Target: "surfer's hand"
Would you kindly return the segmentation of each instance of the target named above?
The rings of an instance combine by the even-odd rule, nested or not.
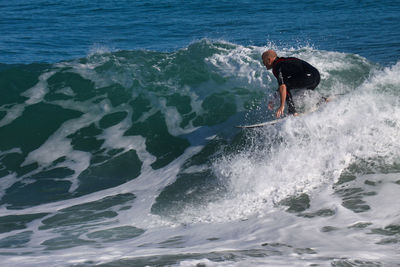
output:
[[[268,108],[269,110],[273,110],[274,109],[274,105],[273,101],[270,101],[268,104]]]
[[[277,119],[278,118],[282,116],[284,112],[284,106],[279,106],[281,107],[277,110],[276,115]]]

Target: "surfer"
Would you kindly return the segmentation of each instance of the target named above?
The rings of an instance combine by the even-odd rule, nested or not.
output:
[[[294,57],[278,57],[274,50],[271,49],[266,51],[262,54],[262,59],[264,64],[268,70],[272,69],[273,74],[276,78],[279,84],[280,106],[276,112],[277,119],[283,115],[286,101],[288,108],[288,114],[296,116],[298,115],[295,108],[291,92],[291,90],[298,89],[305,89],[314,90],[318,85],[320,81],[320,75],[318,70],[307,62]],[[271,100],[268,106],[270,110],[274,108]]]

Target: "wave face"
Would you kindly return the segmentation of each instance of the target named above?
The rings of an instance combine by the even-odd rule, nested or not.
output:
[[[266,104],[275,93],[277,85],[273,75],[262,66],[260,55],[267,48],[212,41],[204,39],[180,50],[166,53],[140,50],[93,54],[85,58],[53,64],[1,65],[0,70],[0,255],[10,263],[29,266],[47,263],[62,265],[107,263],[137,266],[156,265],[190,266],[198,264],[228,266],[278,264],[290,266],[301,266],[313,264],[390,266],[399,260],[397,246],[400,241],[399,206],[397,197],[400,192],[400,97],[400,63],[385,68],[357,55],[318,50],[308,47],[277,49],[280,56],[295,56],[306,60],[320,70],[322,82],[315,92],[298,96],[298,108],[305,111],[316,106],[321,96],[334,96],[331,102],[321,105],[317,111],[297,118],[288,118],[283,124],[250,131],[237,130],[233,126],[273,119],[273,112],[266,109]]]

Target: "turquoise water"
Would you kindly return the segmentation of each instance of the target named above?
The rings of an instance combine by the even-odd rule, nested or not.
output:
[[[0,81],[0,259],[8,266],[269,266],[396,266],[400,260],[398,253],[400,238],[400,207],[397,200],[400,189],[400,105],[399,100],[400,78],[398,16],[399,6],[396,2],[336,1],[324,4],[315,1],[263,3],[246,1],[226,2],[133,2],[127,1],[88,3],[81,1],[58,2],[38,1],[17,1],[12,4],[1,3]],[[273,120],[273,112],[266,109],[266,104],[275,91],[277,84],[272,74],[263,67],[260,56],[270,46],[283,56],[294,56],[307,60],[321,71],[321,83],[315,92],[297,97],[298,108],[305,111],[315,107],[321,96],[337,96],[314,112],[271,127],[248,131],[236,129],[234,125]],[[278,21],[277,14],[286,18]]]

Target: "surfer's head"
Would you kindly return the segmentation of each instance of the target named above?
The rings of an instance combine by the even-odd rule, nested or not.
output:
[[[277,55],[275,51],[271,49],[270,49],[266,51],[262,54],[262,59],[264,64],[268,70],[272,69],[272,65],[275,60],[277,57]]]

